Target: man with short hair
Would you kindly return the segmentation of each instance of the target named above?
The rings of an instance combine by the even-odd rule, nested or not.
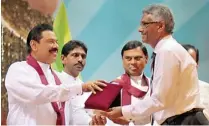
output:
[[[131,40],[126,43],[123,47],[121,51],[122,60],[123,66],[125,73],[123,74],[115,80],[113,82],[120,84],[122,86],[121,99],[121,105],[123,106],[128,105],[135,104],[139,101],[144,99],[146,97],[150,97],[150,87],[149,83],[150,79],[145,75],[144,70],[145,67],[148,61],[148,52],[145,46],[139,41],[135,40]],[[112,118],[110,118],[113,122],[118,124],[125,125],[144,125],[150,123],[150,116],[149,116],[142,119],[140,118],[133,121],[128,120],[123,117],[120,117],[116,119]]]
[[[111,118],[115,118],[124,116],[128,120],[135,120],[139,118],[143,118],[147,116],[152,116],[152,122],[155,120],[158,124],[167,125],[194,125],[209,124],[203,115],[200,121],[198,114],[202,114],[202,109],[200,106],[199,98],[200,100],[198,85],[198,77],[196,65],[195,61],[191,58],[187,52],[172,36],[174,25],[174,21],[173,16],[169,8],[163,5],[159,4],[154,4],[147,7],[143,10],[143,14],[140,25],[139,30],[143,42],[148,44],[154,49],[152,65],[151,89],[151,96],[139,101],[133,105],[128,105],[121,107],[112,108],[110,112],[106,113],[105,115]],[[203,118],[204,122],[201,121]]]
[[[76,40],[71,40],[65,44],[62,49],[61,56],[62,62],[64,66],[64,70],[60,73],[60,77],[63,82],[64,83],[68,82],[70,84],[75,84],[79,85],[83,83],[83,82],[79,77],[79,73],[84,69],[86,62],[87,52],[88,50],[86,46],[82,41]],[[79,96],[72,97],[69,101],[67,101],[65,105],[65,109],[66,125],[105,125],[106,123],[106,119],[104,116],[98,115],[92,115],[85,109],[84,108],[84,103],[87,98],[89,94],[84,93],[83,95]]]
[[[26,61],[16,62],[10,66],[6,76],[5,83],[8,95],[9,113],[8,112],[7,125],[12,125],[65,125],[64,110],[64,101],[68,100],[72,97],[77,95],[81,95],[83,92],[87,92],[91,91],[95,93],[96,90],[103,91],[99,86],[106,86],[100,82],[91,83],[93,82],[88,82],[84,84],[68,85],[66,81],[66,83],[62,83],[56,73],[51,69],[50,65],[55,61],[57,54],[58,50],[58,46],[57,39],[53,30],[52,26],[45,24],[41,24],[34,27],[29,33],[27,39],[27,46],[29,54]]]

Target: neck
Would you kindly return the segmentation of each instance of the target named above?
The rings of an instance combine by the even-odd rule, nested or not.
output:
[[[171,34],[166,33],[164,34],[163,35],[159,37],[155,43],[150,46],[154,49],[159,41],[168,37],[170,37]]]
[[[63,71],[69,75],[75,78],[79,75],[77,75],[77,76],[73,74],[72,74],[65,66]]]
[[[127,72],[126,73],[127,75],[131,77],[141,76],[143,72],[141,72],[137,75],[132,75]]]

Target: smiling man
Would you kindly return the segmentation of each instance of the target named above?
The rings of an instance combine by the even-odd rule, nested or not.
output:
[[[144,70],[145,67],[148,61],[148,52],[145,46],[139,41],[135,40],[132,40],[127,42],[124,46],[121,51],[121,54],[123,66],[125,72],[115,80],[112,82],[118,83],[123,87],[121,93],[121,106],[135,104],[139,101],[144,99],[146,97],[150,97],[150,91],[149,78],[145,75]],[[133,121],[128,120],[123,117],[115,118],[117,119],[111,118],[110,118],[114,123],[122,125],[144,125],[150,123],[150,116],[146,116],[148,117],[141,119],[140,118]],[[111,122],[108,121],[109,124],[112,125]]]
[[[151,122],[155,121],[161,125],[200,125],[202,124],[207,125],[209,124],[207,120],[203,114],[203,110],[200,105],[200,100],[198,84],[197,64],[195,62],[185,49],[172,37],[174,26],[174,19],[170,9],[167,6],[159,4],[154,4],[147,7],[143,10],[143,15],[141,19],[139,30],[143,42],[148,44],[154,49],[152,61],[152,75],[150,83],[151,87],[151,96],[143,99],[132,105],[128,105],[121,107],[114,108],[106,115],[112,118],[115,118],[123,116],[128,120],[135,120],[139,118],[143,118],[147,116],[152,116],[152,120]]]
[[[8,126],[9,125],[65,125],[64,110],[64,101],[68,100],[73,96],[81,94],[85,91],[86,92],[90,91],[95,92],[95,90],[103,90],[97,85],[103,85],[100,83],[94,83],[90,82],[83,84],[69,85],[70,82],[62,83],[61,82],[58,77],[50,67],[50,64],[54,62],[56,58],[58,50],[58,46],[56,37],[51,25],[46,24],[41,24],[34,27],[29,33],[27,39],[27,46],[29,54],[26,61],[16,62],[10,66],[6,76],[5,85],[7,90],[8,96],[9,111],[7,121]]]

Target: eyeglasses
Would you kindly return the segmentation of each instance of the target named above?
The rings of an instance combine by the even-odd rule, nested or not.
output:
[[[141,22],[140,26],[143,28],[147,28],[150,24],[160,23],[156,21],[154,22]]]

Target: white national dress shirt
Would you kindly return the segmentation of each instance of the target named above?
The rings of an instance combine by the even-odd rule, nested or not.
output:
[[[138,76],[131,76],[131,85],[143,91],[148,91],[145,96],[141,98],[136,98],[138,97],[131,96],[131,104],[133,105],[137,103],[139,101],[145,98],[146,97],[150,97],[150,88],[147,87],[149,86],[145,86],[141,85],[141,83],[142,75]],[[147,125],[147,126],[151,124],[150,122],[151,120],[150,121],[151,117],[149,115],[148,117],[140,118],[137,119],[136,117],[136,119],[133,124],[133,122],[131,122],[130,121],[129,126],[140,125]],[[119,125],[120,124],[115,124],[115,123],[108,119],[107,120],[107,125],[110,126],[114,125],[115,126]],[[148,77],[148,84],[151,84],[149,83],[150,79]],[[120,77],[117,78],[120,79]]]
[[[26,61],[16,62],[10,66],[6,76],[5,85],[7,90],[8,96],[9,111],[7,119],[7,124],[10,125],[56,125],[57,116],[50,102],[55,102],[64,101],[69,99],[73,96],[77,95],[82,94],[82,85],[71,85],[67,82],[62,84],[59,86],[56,85],[52,74],[48,64],[38,62],[42,69],[47,79],[49,84],[47,85],[42,84],[39,76],[35,69],[29,65],[28,65]]]
[[[125,118],[130,119],[142,118],[146,116],[149,116],[153,114],[154,120],[159,124],[163,123],[166,119],[172,116],[180,114],[188,111],[194,108],[200,108],[200,98],[198,81],[197,66],[195,62],[186,50],[171,36],[167,36],[167,37],[159,41],[156,46],[154,50],[156,57],[154,71],[154,78],[152,84],[152,93],[151,97],[147,97],[144,99],[139,101],[135,104],[122,107],[122,112]]]
[[[90,93],[83,93],[83,95],[75,96],[71,98],[71,99],[66,102],[65,103],[65,119],[66,125],[89,125],[89,124],[91,120],[91,116],[89,112],[89,110],[84,109],[84,103],[86,99],[87,99]],[[73,85],[79,85],[83,84],[83,81],[80,80],[79,77],[75,78],[72,76],[63,71],[59,74],[58,74],[60,78],[63,83],[67,83],[72,86]]]

